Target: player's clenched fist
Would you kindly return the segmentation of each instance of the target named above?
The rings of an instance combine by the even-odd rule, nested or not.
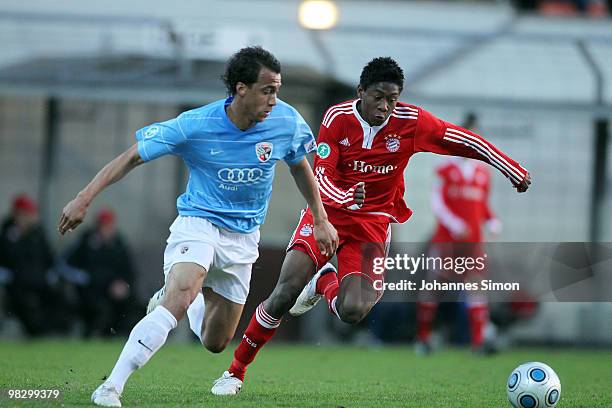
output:
[[[63,236],[67,231],[71,231],[81,224],[87,212],[88,204],[84,198],[77,196],[64,207],[58,225],[58,230]]]
[[[527,172],[524,178],[521,182],[521,183],[515,186],[516,190],[520,193],[525,192],[527,191],[531,183],[531,179],[530,174],[531,173]]]
[[[360,182],[355,185],[354,198],[355,205],[356,204],[360,206],[364,203],[365,199],[365,184],[364,182]]]
[[[320,222],[315,222],[314,227],[314,233],[315,239],[317,243],[322,254],[328,256],[332,256],[335,252],[338,246],[339,238],[336,230],[332,224],[328,220],[324,220]]]
[[[365,182],[359,182],[349,189],[346,194],[350,197],[347,207],[350,210],[357,210],[361,208],[365,200]]]

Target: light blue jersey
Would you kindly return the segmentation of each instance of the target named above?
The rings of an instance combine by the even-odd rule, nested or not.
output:
[[[228,117],[224,108],[232,101],[228,98],[181,114],[177,118],[145,127],[136,132],[139,153],[144,162],[169,154],[181,157],[188,167],[190,172],[186,192],[177,199],[177,208],[180,215],[203,217],[218,226],[235,232],[248,233],[257,229],[264,221],[270,199],[275,166],[278,160],[283,160],[290,165],[298,163],[308,153],[315,150],[316,143],[311,130],[303,118],[293,107],[279,100],[268,117],[245,131],[238,129]]]

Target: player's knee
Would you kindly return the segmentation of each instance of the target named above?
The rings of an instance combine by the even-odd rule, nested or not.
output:
[[[362,304],[358,302],[347,302],[346,301],[338,305],[337,308],[340,319],[344,322],[350,324],[356,324],[360,322],[365,318],[368,313],[370,309],[368,305]]]
[[[172,268],[167,289],[182,292],[191,292],[195,296],[200,289],[206,274],[206,271],[203,267],[190,265],[187,267],[183,264],[179,264]]]
[[[194,297],[191,290],[177,290],[179,289],[171,290],[169,289],[164,298],[162,305],[172,313],[175,317],[178,320],[182,319],[186,312]]]
[[[213,353],[221,353],[227,346],[231,342],[231,337],[218,337],[220,336],[210,337],[204,336],[203,343],[204,347],[208,350]]]
[[[348,324],[356,324],[362,321],[366,314],[362,313],[358,308],[345,308],[347,309],[342,309],[338,311],[339,316],[342,321]]]

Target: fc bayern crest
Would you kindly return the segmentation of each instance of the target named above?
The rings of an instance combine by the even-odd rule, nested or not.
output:
[[[400,137],[397,135],[393,134],[385,137],[386,143],[386,147],[388,151],[393,153],[398,151],[400,147]]]
[[[300,230],[300,235],[305,237],[310,236],[313,232],[313,225],[309,224],[304,224]]]
[[[262,162],[267,162],[270,158],[272,154],[273,148],[273,144],[269,142],[261,142],[256,144],[255,148],[258,159]]]

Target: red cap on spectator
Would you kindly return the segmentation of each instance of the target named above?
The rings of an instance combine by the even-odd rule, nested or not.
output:
[[[35,201],[26,194],[20,194],[14,198],[13,203],[13,211],[19,211],[30,214],[34,214],[37,213],[37,205]]]
[[[102,208],[99,212],[97,216],[97,221],[98,225],[104,225],[113,224],[115,221],[116,217],[115,212],[110,209],[106,208]]]

